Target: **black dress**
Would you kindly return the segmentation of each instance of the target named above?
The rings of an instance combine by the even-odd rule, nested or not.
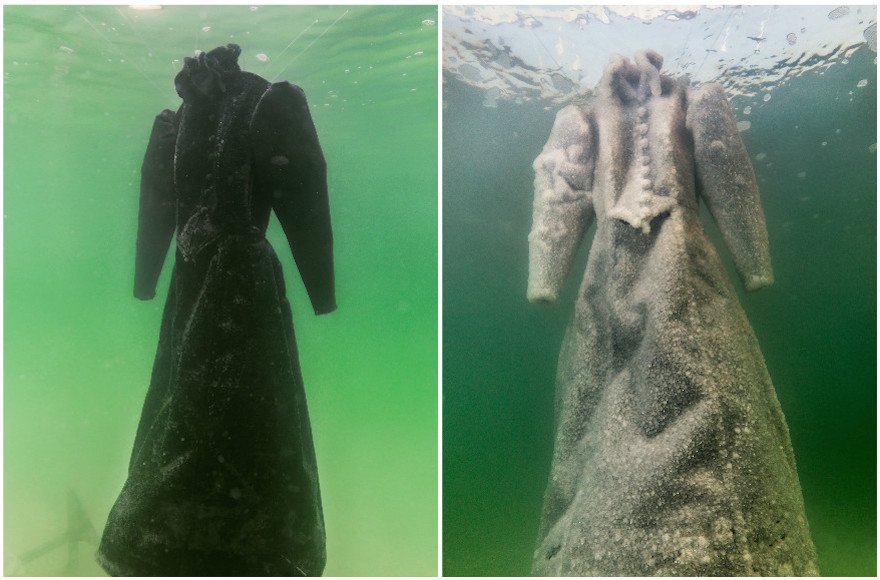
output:
[[[316,314],[335,310],[332,244],[324,160],[302,89],[285,82],[274,84],[238,68],[239,46],[227,45],[188,59],[174,83],[184,102],[176,114],[166,109],[156,119],[143,165],[134,295],[150,300],[175,228],[177,251],[152,377],[130,460],[128,478],[108,518],[97,557],[100,564],[112,575],[321,575],[325,561],[325,537],[314,449],[291,317],[279,260],[264,236],[272,209],[282,224]]]

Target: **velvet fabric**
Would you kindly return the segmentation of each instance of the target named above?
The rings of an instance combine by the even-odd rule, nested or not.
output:
[[[662,57],[648,50],[631,60],[616,55],[607,67],[594,100],[585,107],[568,106],[559,113],[549,139],[535,163],[534,221],[530,239],[529,299],[536,302],[555,302],[587,229],[597,223],[587,265],[560,354],[556,388],[556,427],[555,446],[532,571],[538,576],[665,576],[816,575],[818,571],[787,427],[759,347],[715,248],[704,231],[697,205],[704,202],[720,230],[745,289],[753,291],[773,283],[767,233],[754,174],[723,91],[718,84],[695,87],[660,73]]]
[[[176,255],[160,331],[159,344],[124,486],[108,517],[97,557],[101,565],[112,575],[214,576],[321,575],[325,561],[325,536],[315,454],[289,304],[278,257],[264,237],[271,210],[281,222],[316,314],[335,310],[332,246],[325,162],[302,89],[284,82],[274,84],[238,68],[239,47],[231,44],[187,60],[175,83],[183,103],[176,113],[165,110],[156,119],[143,163],[134,293],[140,299],[152,299],[167,251],[176,230]]]

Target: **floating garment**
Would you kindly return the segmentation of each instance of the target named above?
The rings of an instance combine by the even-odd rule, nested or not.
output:
[[[325,537],[314,449],[291,317],[279,260],[264,236],[273,209],[282,225],[316,314],[331,313],[336,307],[325,163],[302,89],[284,82],[274,84],[238,68],[239,46],[228,45],[186,60],[174,83],[184,102],[176,113],[166,110],[156,118],[143,165],[134,293],[140,299],[151,299],[175,228],[177,251],[153,371],[132,453],[127,480],[109,516],[97,556],[100,564],[112,575],[209,576],[213,575],[284,576],[321,575],[325,561]]]
[[[636,54],[635,63],[616,55],[607,68],[593,102],[587,107],[566,107],[558,115],[548,142],[535,162],[536,178],[528,295],[533,302],[555,302],[586,229],[597,222],[587,267],[561,351],[556,386],[556,432],[554,453],[532,568],[538,576],[658,576],[816,575],[818,571],[787,427],[756,339],[698,214],[698,199],[704,202],[718,225],[745,289],[755,290],[773,283],[767,234],[753,170],[720,85],[691,86],[659,73],[663,59],[651,50]]]

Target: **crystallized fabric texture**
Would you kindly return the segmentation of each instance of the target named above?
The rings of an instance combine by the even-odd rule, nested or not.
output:
[[[557,380],[555,447],[532,572],[541,576],[817,575],[818,571],[787,427],[754,334],[698,215],[698,200],[704,202],[718,225],[745,289],[755,290],[773,283],[767,234],[753,171],[721,86],[694,87],[659,73],[663,58],[647,50],[631,61],[616,55],[607,68],[593,102],[587,107],[569,107],[559,112],[549,140],[537,160],[528,295],[533,302],[555,301],[586,230],[597,222],[587,267],[561,351]]]
[[[152,299],[167,250],[176,229],[176,256],[160,331],[158,350],[124,486],[110,513],[97,556],[102,566],[113,575],[207,576],[320,575],[325,563],[325,537],[314,449],[291,317],[279,260],[264,236],[273,209],[282,224],[316,314],[335,310],[332,245],[324,159],[302,90],[285,82],[274,84],[238,68],[239,47],[228,45],[187,60],[175,82],[183,103],[176,113],[166,110],[156,118],[143,165],[134,293],[140,299]]]

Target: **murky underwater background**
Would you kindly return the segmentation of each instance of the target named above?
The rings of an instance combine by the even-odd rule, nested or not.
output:
[[[314,317],[277,220],[270,225],[269,238],[282,260],[291,301],[317,453],[328,540],[327,575],[436,575],[437,563],[437,7],[427,6],[392,7],[170,6],[154,11],[136,11],[126,7],[7,6],[4,10],[4,574],[37,576],[62,574],[69,560],[66,544],[34,560],[32,550],[64,534],[68,521],[68,490],[73,490],[97,534],[124,480],[130,450],[149,379],[173,256],[166,262],[157,297],[150,303],[132,297],[140,165],[155,114],[180,105],[172,81],[185,56],[231,42],[242,45],[241,67],[272,80],[288,80],[304,88],[328,163],[339,310],[327,316]],[[102,575],[93,558],[94,546],[81,542],[71,574]]]
[[[444,10],[443,174],[443,573],[450,576],[529,574],[553,444],[553,387],[559,349],[586,260],[586,244],[556,307],[528,304],[526,294],[534,174],[531,165],[548,137],[555,115],[581,76],[582,88],[593,87],[612,50],[630,56],[641,48],[655,48],[666,57],[666,66],[715,75],[705,60],[744,45],[741,58],[731,55],[717,72],[725,83],[761,188],[776,282],[772,287],[745,296],[723,248],[721,252],[758,339],[788,423],[821,572],[828,576],[876,576],[876,356],[877,96],[875,7],[790,7],[814,21],[781,18],[767,5],[758,17],[749,8],[717,16],[718,27],[675,28],[701,17],[691,13],[645,25],[612,18],[608,32],[573,8],[561,16],[551,8],[523,9],[508,21],[502,8]],[[857,40],[842,46],[818,41],[819,54],[798,51],[821,29],[850,26]],[[663,27],[665,48],[650,43],[651,28]],[[717,247],[724,248],[713,223],[706,226]],[[791,49],[791,57],[769,49],[770,42]],[[716,53],[699,52],[701,39]],[[771,64],[750,67],[760,57]],[[588,48],[571,54],[577,42]]]

